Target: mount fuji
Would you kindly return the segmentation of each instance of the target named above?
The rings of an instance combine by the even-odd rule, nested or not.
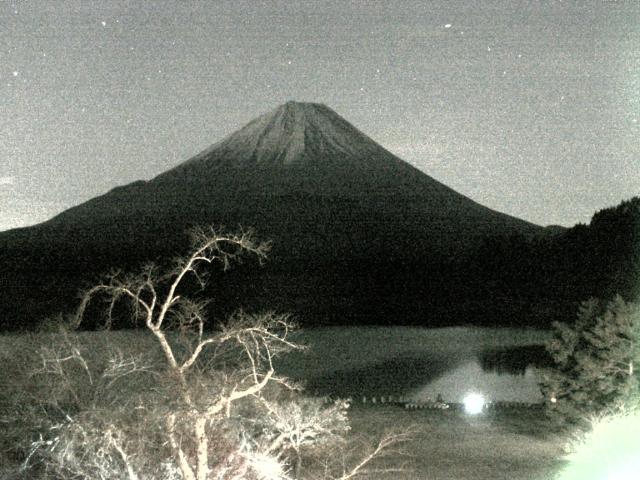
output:
[[[328,107],[320,104],[289,102],[261,116],[194,157],[148,181],[139,181],[121,187],[65,211],[41,225],[0,233],[0,270],[7,284],[0,294],[0,315],[11,322],[24,322],[24,318],[36,318],[70,308],[77,290],[109,267],[133,268],[141,262],[154,261],[185,251],[185,230],[194,225],[211,224],[233,230],[239,226],[256,228],[260,238],[272,240],[274,247],[266,269],[242,268],[229,275],[218,293],[252,308],[275,308],[291,310],[304,321],[392,323],[410,310],[421,319],[436,311],[421,305],[433,294],[451,262],[459,263],[488,237],[516,235],[535,236],[544,234],[544,228],[482,206],[448,187],[387,151]],[[446,305],[436,313],[446,316]]]

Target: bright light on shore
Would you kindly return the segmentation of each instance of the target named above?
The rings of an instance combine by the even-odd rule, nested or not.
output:
[[[481,394],[475,393],[468,393],[463,400],[464,404],[464,408],[466,413],[474,415],[482,412],[485,403],[485,399]]]

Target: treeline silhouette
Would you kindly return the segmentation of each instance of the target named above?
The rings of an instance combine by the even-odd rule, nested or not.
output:
[[[223,318],[240,305],[248,310],[269,309],[290,312],[304,325],[336,324],[351,325],[375,324],[440,326],[459,325],[531,326],[548,327],[553,320],[571,321],[580,302],[591,297],[610,298],[617,293],[627,300],[637,299],[640,283],[640,197],[635,197],[616,206],[598,211],[588,225],[580,224],[568,229],[549,227],[544,234],[532,236],[516,235],[486,237],[478,248],[462,255],[431,254],[416,244],[415,237],[399,235],[392,245],[388,241],[365,251],[351,250],[347,244],[328,251],[292,239],[298,252],[286,255],[287,239],[280,239],[266,265],[259,268],[254,261],[241,265],[222,275],[213,275],[208,289],[199,295],[212,297],[211,315],[214,320]],[[69,228],[67,232],[40,226],[38,237],[20,230],[0,242],[0,275],[3,280],[0,295],[0,330],[30,329],[47,317],[74,310],[79,301],[78,291],[93,284],[101,273],[115,267],[134,271],[147,261],[166,262],[188,249],[188,236],[167,233],[165,217],[163,224],[154,224],[152,220],[140,219],[138,226],[127,223],[109,226],[98,236],[87,230]],[[189,225],[177,218],[172,231],[184,231]]]
[[[610,299],[617,293],[627,300],[637,299],[640,283],[640,197],[635,197],[614,207],[601,210],[594,215],[589,225],[579,224],[563,232],[535,238],[527,238],[522,236],[498,237],[487,239],[479,251],[469,259],[469,277],[474,283],[472,290],[483,293],[488,298],[508,298],[510,302],[529,305],[535,317],[545,323],[555,320],[572,320],[578,303],[591,297]]]

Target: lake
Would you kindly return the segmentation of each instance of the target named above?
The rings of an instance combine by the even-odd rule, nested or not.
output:
[[[481,393],[491,401],[538,402],[543,400],[539,391],[534,367],[548,363],[542,344],[551,334],[544,330],[507,328],[454,327],[433,329],[409,327],[329,327],[308,329],[297,334],[297,339],[310,347],[305,353],[294,353],[279,361],[276,366],[280,373],[304,382],[308,392],[320,395],[330,395],[342,397],[403,396],[415,401],[435,400],[440,394],[445,402],[460,402],[469,391]]]

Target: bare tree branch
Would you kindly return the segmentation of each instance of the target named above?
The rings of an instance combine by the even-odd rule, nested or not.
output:
[[[410,434],[387,434],[381,439],[373,450],[368,454],[355,466],[348,472],[346,472],[335,480],[348,480],[362,474],[367,473],[362,469],[378,456],[379,457],[382,452],[397,444],[408,440],[411,438]]]

